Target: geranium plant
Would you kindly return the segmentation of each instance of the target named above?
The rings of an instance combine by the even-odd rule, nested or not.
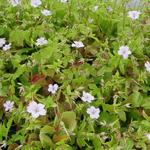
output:
[[[149,26],[150,22],[149,15],[149,0],[57,0],[0,0],[0,149],[17,150],[80,150],[150,150],[150,55]]]

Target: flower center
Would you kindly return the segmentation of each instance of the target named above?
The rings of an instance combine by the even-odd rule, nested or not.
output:
[[[94,111],[93,109],[91,113],[94,115],[96,113],[95,109]]]
[[[39,111],[39,109],[37,108],[35,108],[35,113],[38,113]]]

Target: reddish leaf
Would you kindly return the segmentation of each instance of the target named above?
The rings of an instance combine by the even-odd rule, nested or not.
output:
[[[30,80],[31,83],[33,84],[40,80],[45,78],[45,76],[44,75],[36,74],[32,76]]]

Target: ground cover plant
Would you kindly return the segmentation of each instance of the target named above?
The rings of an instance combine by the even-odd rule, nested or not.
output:
[[[149,0],[134,1],[124,0],[0,0],[0,149],[3,150],[71,150],[150,150],[150,144],[150,56],[150,47],[149,43],[150,23],[149,17],[150,9]]]

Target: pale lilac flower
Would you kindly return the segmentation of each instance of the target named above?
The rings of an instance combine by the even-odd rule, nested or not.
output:
[[[113,10],[111,6],[108,6],[107,9],[108,12],[112,12]]]
[[[147,61],[145,64],[146,69],[149,73],[150,71],[150,62]]]
[[[128,46],[121,46],[118,51],[119,56],[120,55],[125,59],[129,58],[128,57],[131,53],[131,52]]]
[[[4,45],[2,49],[4,50],[2,51],[6,51],[10,49],[11,47],[11,43]]]
[[[148,138],[149,141],[150,139],[150,133],[148,133],[144,135]]]
[[[20,4],[21,2],[21,0],[10,0],[11,5],[14,7]]]
[[[60,2],[65,3],[69,0],[60,0]]]
[[[80,41],[74,41],[74,42],[71,46],[76,48],[80,48],[84,47],[84,44]]]
[[[41,5],[42,4],[41,0],[31,0],[31,6],[36,8],[37,7]]]
[[[128,0],[126,4],[126,8],[129,9],[127,8],[132,8],[130,9],[137,7],[135,8],[142,6],[141,4],[141,0]]]
[[[96,12],[98,10],[99,6],[97,6],[97,5],[93,7],[93,12]]]
[[[40,12],[45,16],[48,16],[52,14],[50,10],[45,9]]]
[[[100,109],[98,108],[93,107],[95,106],[91,106],[91,107],[87,109],[87,114],[89,114],[91,119],[98,119],[99,117]]]
[[[83,94],[81,98],[82,101],[91,103],[94,99],[94,95],[93,97],[91,94],[84,91],[83,90]]]
[[[48,92],[52,92],[50,93],[55,94],[58,89],[58,85],[56,84],[49,84],[48,87]]]
[[[41,37],[37,39],[35,44],[37,45],[35,46],[41,46],[49,44],[48,43],[48,41],[43,37]]]
[[[0,38],[0,48],[3,47],[3,46],[6,42],[5,38]]]
[[[15,102],[7,101],[6,101],[3,106],[4,106],[6,112],[7,111],[11,111],[13,107],[14,103]]]
[[[39,118],[37,117],[42,116],[46,115],[46,111],[44,107],[46,107],[44,105],[39,103],[39,104],[34,101],[32,101],[32,103],[31,101],[27,107],[27,112],[31,114],[33,118]]]
[[[132,20],[134,20],[138,19],[140,14],[142,13],[138,11],[130,11],[129,10],[128,15]]]

